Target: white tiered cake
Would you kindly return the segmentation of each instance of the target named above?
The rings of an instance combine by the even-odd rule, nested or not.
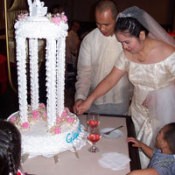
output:
[[[22,136],[22,154],[28,153],[30,157],[41,155],[48,157],[58,154],[60,152],[68,150],[74,151],[74,148],[79,149],[85,145],[83,127],[80,123],[78,118],[66,108],[64,106],[64,89],[65,53],[65,40],[68,28],[66,16],[62,13],[55,16],[47,15],[47,9],[44,5],[44,3],[39,0],[28,0],[30,14],[20,14],[15,25],[16,44],[18,79],[19,112],[13,114],[8,118],[12,122],[20,129]],[[38,66],[38,41],[43,38],[46,42],[46,52],[45,56],[46,64],[46,77],[47,99],[47,105],[41,104],[39,103]],[[26,55],[29,55],[30,73],[30,85],[31,105],[28,105],[27,98],[27,80],[26,61],[27,63]],[[30,52],[27,54],[27,49]]]

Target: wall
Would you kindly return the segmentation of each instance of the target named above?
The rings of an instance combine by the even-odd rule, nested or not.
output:
[[[115,0],[118,5],[118,7],[120,11],[130,6],[136,5],[137,6],[144,9],[154,17],[160,24],[165,25],[171,25],[175,28],[175,0]],[[93,18],[94,14],[93,11],[93,7],[97,0],[43,0],[45,3],[49,8],[49,10],[51,9],[53,5],[58,4],[60,4],[64,6],[66,13],[70,20],[77,19],[75,20],[90,22],[94,20]],[[0,0],[1,1],[0,10],[0,28],[4,28],[3,13],[3,1],[5,0]],[[10,1],[14,1],[12,0],[7,0]]]
[[[118,7],[120,11],[130,6],[136,5],[137,6],[144,9],[145,10],[149,13],[161,24],[165,26],[168,25],[175,26],[174,22],[175,20],[175,0],[115,0],[118,5]],[[56,2],[61,4],[65,7],[66,11],[66,13],[68,16],[70,20],[75,19],[81,21],[92,21],[94,20],[93,15],[93,7],[97,0],[56,0],[58,1],[50,0],[44,0],[46,4],[50,7],[51,6]]]
[[[2,0],[1,0],[0,11],[0,30],[5,28],[4,15],[4,7],[3,9],[4,5],[4,1]]]

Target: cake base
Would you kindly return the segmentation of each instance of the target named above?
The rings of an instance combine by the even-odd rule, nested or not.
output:
[[[51,157],[58,154],[58,153],[63,152],[68,150],[73,152],[75,151],[74,147],[76,150],[80,150],[84,145],[85,147],[86,141],[85,136],[86,134],[84,130],[84,126],[80,124],[78,117],[75,123],[70,126],[70,124],[65,123],[62,127],[62,132],[59,134],[54,134],[49,132],[47,126],[47,122],[41,119],[37,120],[35,123],[31,124],[29,129],[23,129],[18,127],[20,131],[22,139],[22,155],[24,154],[28,154],[30,158],[38,156]],[[11,119],[15,117],[19,117],[19,116],[18,112],[16,112],[9,116],[8,120],[11,121]]]

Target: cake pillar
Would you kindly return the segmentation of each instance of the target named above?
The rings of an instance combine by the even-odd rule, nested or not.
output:
[[[65,37],[61,37],[63,38],[59,38],[59,40],[57,42],[57,58],[56,56],[57,62],[57,115],[60,116],[61,116],[61,115],[64,110],[64,93],[65,77],[65,52],[62,51],[65,51]]]
[[[29,58],[30,62],[30,86],[31,100],[31,104],[32,110],[34,110],[38,109],[39,103],[39,87],[38,83],[39,85],[38,74],[38,39],[29,39],[29,50],[30,60]]]
[[[49,130],[55,124],[56,120],[56,40],[54,39],[47,39],[46,44],[46,79],[47,97],[47,109],[48,125]]]
[[[28,121],[28,111],[27,106],[28,108],[27,97],[27,84],[26,67],[26,39],[22,37],[18,36],[16,40],[17,50],[16,48],[17,60],[17,66],[18,84],[18,90],[19,108],[19,112],[21,123],[24,123]]]

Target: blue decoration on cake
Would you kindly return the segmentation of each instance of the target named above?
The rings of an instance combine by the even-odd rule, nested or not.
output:
[[[67,134],[66,138],[66,142],[69,143],[73,143],[73,141],[77,139],[81,131],[81,125],[79,124],[77,131],[73,131],[73,132]]]

